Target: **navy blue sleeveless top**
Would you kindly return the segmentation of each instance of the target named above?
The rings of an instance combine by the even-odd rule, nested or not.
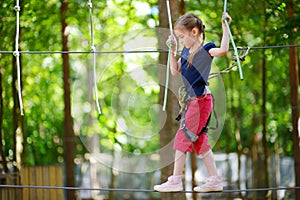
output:
[[[211,68],[213,57],[209,55],[208,51],[212,48],[214,48],[217,46],[213,43],[207,43],[196,53],[194,57],[191,65],[189,67],[188,59],[189,53],[189,49],[184,47],[181,54],[181,72],[183,81],[187,92],[190,97],[194,97],[202,95],[204,92],[206,84],[208,87],[208,78]]]

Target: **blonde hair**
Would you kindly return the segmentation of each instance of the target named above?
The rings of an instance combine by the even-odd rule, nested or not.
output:
[[[199,38],[202,35],[200,47],[190,54],[188,60],[188,67],[190,67],[194,58],[195,54],[199,51],[202,46],[203,46],[205,38],[205,26],[200,18],[194,14],[185,14],[178,19],[175,24],[175,29],[182,28],[182,27],[187,30],[190,31],[192,31],[192,29],[197,28],[199,31]]]

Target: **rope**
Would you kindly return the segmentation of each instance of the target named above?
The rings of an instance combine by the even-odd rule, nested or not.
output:
[[[20,60],[20,53],[18,49],[19,49],[19,33],[20,21],[19,17],[20,9],[19,0],[16,0],[16,4],[14,8],[16,12],[16,29],[15,46],[15,50],[13,53],[13,54],[16,58],[17,70],[17,79],[18,85],[17,83],[18,89],[18,96],[20,107],[20,111],[22,116],[24,115],[23,110],[22,92],[21,85],[21,77]]]
[[[94,38],[93,21],[93,16],[92,9],[93,7],[92,0],[89,0],[89,2],[87,4],[89,8],[89,15],[90,25],[91,43],[90,50],[92,51],[93,55],[93,73],[94,91],[95,99],[97,110],[99,115],[102,114],[100,106],[98,99],[98,92],[97,83],[96,66],[96,48],[94,44]]]
[[[266,46],[250,47],[253,51],[254,50],[258,50],[269,49],[274,49],[287,48],[298,47],[296,48],[300,47],[300,44],[294,44],[290,45],[278,45]],[[240,50],[244,50],[248,48],[250,48],[248,47],[238,47],[236,48]],[[232,50],[231,48],[230,50]]]
[[[154,192],[158,193],[157,191],[148,189],[135,189],[115,188],[100,188],[80,187],[75,187],[55,186],[41,186],[21,185],[0,185],[0,188],[6,188],[27,189],[47,189],[68,190],[79,190],[84,191],[82,190],[97,191],[107,191],[128,192],[141,192],[154,193]],[[210,194],[219,193],[217,194],[226,193],[236,193],[247,192],[264,191],[268,191],[273,190],[271,191],[284,190],[300,190],[300,186],[295,186],[293,187],[283,187],[263,188],[257,188],[237,189],[226,189],[221,192],[220,192],[198,193],[198,194]],[[193,191],[185,190],[183,191],[178,192],[180,193],[197,193]]]
[[[233,37],[229,27],[229,25],[226,18],[223,19],[223,20],[225,23],[228,30],[228,33],[230,37],[231,41],[234,51],[236,58],[238,58],[238,55],[237,48],[233,39]],[[239,71],[240,79],[243,80],[243,75],[241,66],[240,61],[241,60],[237,59],[237,63]],[[224,0],[224,12],[226,12],[227,4],[227,0]]]
[[[170,50],[157,49],[159,50],[140,50],[120,51],[96,51],[93,53],[100,54],[120,54],[139,53],[166,53]],[[88,51],[19,51],[20,56],[22,54],[89,54],[92,52]],[[237,47],[238,50],[245,50],[249,48],[251,48],[251,50],[258,50],[269,49],[273,49],[290,48],[295,47],[299,48],[300,46],[300,44],[294,44],[290,45],[277,45],[271,46],[243,47]],[[0,50],[0,53],[3,54],[12,54],[15,52],[13,51],[8,51]],[[229,50],[233,50],[233,48],[229,48]],[[181,51],[177,51],[178,53]]]
[[[163,110],[164,112],[166,109],[168,88],[169,83],[170,69],[170,59],[172,51],[173,50],[169,47],[168,55],[167,66],[166,76],[165,89],[164,95]],[[169,23],[170,35],[173,35],[172,23],[171,14],[170,5],[169,0],[166,0],[166,1],[168,16]]]
[[[171,16],[171,12],[169,0],[166,0],[167,10],[168,14],[168,18],[169,24],[170,34],[173,35],[172,20]]]

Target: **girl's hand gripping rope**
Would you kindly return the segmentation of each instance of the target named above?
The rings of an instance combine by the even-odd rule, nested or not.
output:
[[[170,35],[167,41],[166,40],[166,44],[169,48],[170,49],[171,49],[174,56],[176,56],[177,52],[177,41],[174,35]]]
[[[222,23],[225,27],[226,23],[225,25],[225,20],[227,20],[228,24],[230,24],[232,20],[232,19],[228,13],[227,12],[223,12],[222,17]]]

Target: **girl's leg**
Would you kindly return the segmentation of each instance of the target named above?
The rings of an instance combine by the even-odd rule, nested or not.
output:
[[[206,168],[209,176],[206,180],[206,183],[200,186],[194,188],[194,191],[199,192],[204,192],[221,191],[223,190],[222,181],[222,177],[218,175],[218,174],[214,157],[213,158],[213,154],[211,150],[208,151],[203,153],[202,156],[203,161]]]
[[[173,174],[175,176],[183,175],[183,169],[185,164],[186,158],[186,154],[187,153],[176,150],[175,155],[175,160]]]
[[[169,177],[167,182],[163,183],[160,185],[156,185],[154,186],[154,190],[161,192],[171,192],[182,191],[183,189],[182,178],[183,174],[183,170],[185,162],[186,157],[186,153],[176,150],[175,155],[175,160],[173,172],[173,175]]]
[[[211,150],[208,151],[202,154],[202,158],[205,166],[207,170],[209,176],[218,176],[217,167],[216,169],[216,164],[213,154]]]

